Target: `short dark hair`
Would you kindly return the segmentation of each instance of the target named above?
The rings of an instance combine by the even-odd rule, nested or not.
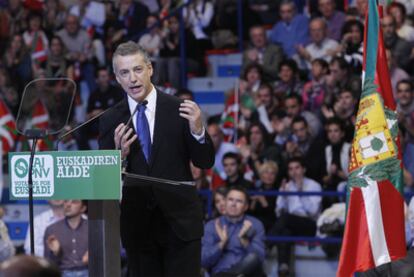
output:
[[[236,160],[237,165],[240,165],[241,163],[241,158],[239,154],[237,153],[232,152],[228,152],[224,154],[222,160],[224,163],[224,160],[228,159],[232,159]]]
[[[317,58],[311,61],[312,66],[314,64],[318,64],[324,69],[328,71],[329,71],[329,63],[325,60],[321,58]]]
[[[176,97],[179,97],[183,95],[188,95],[192,98],[190,99],[194,99],[194,93],[190,90],[186,88],[180,88],[180,90],[179,88],[175,94]]]
[[[296,156],[289,158],[287,162],[288,167],[290,163],[294,163],[294,162],[298,163],[304,168],[306,168],[306,166],[303,158],[299,156]]]
[[[286,59],[282,61],[281,61],[279,65],[278,70],[279,71],[281,70],[283,66],[287,66],[288,67],[295,73],[299,72],[298,71],[298,67],[296,61],[292,59]]]
[[[345,132],[345,125],[343,120],[335,116],[333,117],[332,117],[326,120],[325,124],[325,128],[326,127],[330,125],[337,125],[340,129],[341,131]]]
[[[295,99],[301,107],[303,103],[302,97],[300,95],[293,93],[294,94],[290,94],[285,97],[285,101],[289,99]]]
[[[247,80],[247,76],[249,72],[253,69],[256,69],[261,77],[263,76],[263,69],[261,65],[255,62],[251,62],[253,63],[248,63],[243,72],[242,77],[245,80]]]
[[[246,200],[246,204],[249,204],[250,199],[249,195],[247,191],[244,187],[240,186],[233,186],[229,188],[227,192],[226,197],[227,197],[230,192],[233,191],[237,191],[242,193],[243,194],[244,194]]]
[[[404,79],[399,81],[398,80],[396,87],[398,91],[399,84],[400,85],[401,84],[405,84],[409,85],[411,93],[413,90],[413,83],[408,79]]]
[[[300,123],[300,122],[304,123],[305,127],[308,127],[308,124],[306,120],[303,116],[297,116],[293,118],[291,125],[292,126],[296,123]]]

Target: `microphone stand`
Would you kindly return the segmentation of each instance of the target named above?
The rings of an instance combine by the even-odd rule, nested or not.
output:
[[[33,204],[33,168],[34,158],[36,150],[36,146],[39,139],[45,138],[47,134],[45,130],[35,129],[26,130],[25,135],[28,139],[32,139],[32,146],[29,163],[28,183],[29,201],[29,215],[30,237],[30,252],[33,257],[34,254],[34,227]]]

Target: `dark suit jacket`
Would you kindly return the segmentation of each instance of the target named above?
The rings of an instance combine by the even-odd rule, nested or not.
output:
[[[138,141],[133,142],[128,159],[127,172],[179,181],[191,181],[192,177],[189,164],[190,159],[199,168],[210,168],[214,163],[214,150],[212,142],[207,132],[205,132],[205,143],[200,143],[191,135],[188,120],[179,116],[179,106],[182,101],[177,98],[157,91],[156,113],[155,117],[153,141],[149,166],[146,162]],[[177,236],[184,241],[188,241],[201,238],[203,232],[201,204],[194,186],[178,186],[162,184],[141,183],[138,187],[123,187],[123,198],[121,204],[121,234],[124,244],[132,243],[138,246],[145,242],[148,233],[151,217],[148,213],[148,205],[153,205],[149,198],[154,198],[161,211]],[[100,149],[114,149],[114,130],[121,122],[126,123],[131,115],[126,98],[101,118],[99,143]],[[126,178],[125,181],[126,185],[137,181]]]

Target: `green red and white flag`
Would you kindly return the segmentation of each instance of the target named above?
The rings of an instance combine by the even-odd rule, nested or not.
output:
[[[12,150],[15,144],[16,136],[17,138],[16,125],[15,120],[13,116],[10,112],[4,101],[0,99],[0,136],[2,144],[2,152],[3,154],[7,154],[10,150]]]
[[[362,93],[357,116],[354,139],[352,145],[349,169],[350,173],[348,185],[348,206],[346,223],[337,276],[342,277],[352,276],[354,272],[361,272],[406,256],[405,239],[403,185],[401,155],[398,130],[396,107],[392,92],[386,59],[386,55],[379,20],[379,7],[375,0],[368,0],[368,12],[366,17],[364,37],[364,60]]]
[[[49,115],[47,110],[45,106],[42,101],[38,100],[35,105],[33,110],[31,122],[30,121],[31,128],[36,129],[48,129],[49,125]],[[52,139],[49,135],[47,138],[41,139],[37,142],[37,150],[42,151],[50,150],[53,149],[53,144]],[[31,149],[32,145],[32,141],[29,141],[30,147]]]

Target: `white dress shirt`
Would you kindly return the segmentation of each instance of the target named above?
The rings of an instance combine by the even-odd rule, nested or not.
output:
[[[153,143],[154,128],[155,122],[156,106],[157,96],[157,92],[154,86],[153,87],[151,91],[147,96],[145,99],[148,102],[146,106],[145,113],[145,114],[147,118],[150,130],[151,143]],[[138,104],[135,100],[128,95],[128,103],[131,115],[135,110]],[[205,133],[205,129],[203,125],[203,130],[201,135],[198,135],[191,133],[196,140],[201,143],[204,143]],[[133,125],[136,131],[137,122],[136,124],[136,116],[135,114],[132,118]]]

